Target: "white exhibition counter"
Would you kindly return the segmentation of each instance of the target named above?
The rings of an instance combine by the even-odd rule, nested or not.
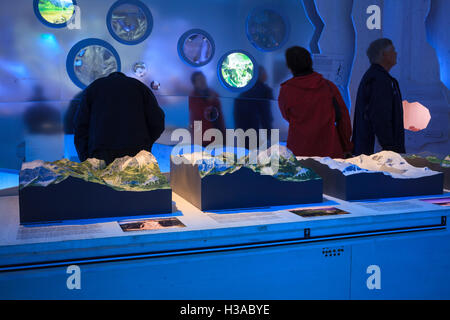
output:
[[[155,216],[70,221],[45,225],[19,225],[18,196],[0,197],[0,299],[104,299],[127,298],[172,299],[376,299],[450,298],[450,234],[447,227],[447,218],[450,214],[450,207],[420,200],[450,197],[449,192],[439,196],[389,199],[360,202],[347,202],[324,195],[324,203],[293,206],[255,208],[246,210],[202,212],[177,195],[173,194],[174,213]],[[185,226],[139,231],[122,231],[121,223],[156,218],[175,217]],[[332,206],[345,214],[305,217],[294,214],[290,210]],[[80,288],[70,288],[73,265],[78,266]]]

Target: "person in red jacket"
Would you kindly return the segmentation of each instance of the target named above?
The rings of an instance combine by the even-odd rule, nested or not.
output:
[[[206,130],[214,128],[220,130],[223,136],[223,145],[225,145],[226,130],[221,105],[218,94],[208,87],[205,75],[201,72],[194,72],[191,77],[191,81],[194,87],[194,89],[189,96],[189,102],[190,128],[193,142],[194,138],[194,121],[201,121],[202,125],[202,137]],[[204,148],[205,147],[214,141],[205,141],[202,139]]]
[[[287,146],[296,156],[315,156],[337,158],[350,157],[353,146],[350,139],[352,132],[349,113],[338,89],[331,81],[324,79],[322,75],[313,71],[311,54],[305,49],[297,46],[288,49],[285,54],[287,65],[294,77],[281,84],[279,96],[279,107],[282,115],[289,123]]]

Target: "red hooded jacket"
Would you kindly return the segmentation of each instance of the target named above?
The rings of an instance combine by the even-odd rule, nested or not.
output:
[[[348,110],[337,87],[330,81],[323,78],[321,74],[314,72],[308,75],[295,77],[281,84],[279,99],[279,107],[283,116],[289,123],[289,128],[287,146],[296,156],[315,156],[337,158],[343,158],[345,152],[351,152],[353,146],[350,139],[352,132],[350,118]],[[341,120],[338,126],[335,125],[335,112],[333,102],[333,94],[339,105],[341,116]]]

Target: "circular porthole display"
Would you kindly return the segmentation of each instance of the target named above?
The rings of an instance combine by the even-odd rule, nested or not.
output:
[[[289,33],[289,23],[284,17],[274,10],[265,8],[260,8],[252,11],[247,18],[246,25],[246,29],[247,37],[254,47],[262,51],[273,51],[282,47],[288,39]]]
[[[134,45],[144,41],[151,33],[153,26],[153,18],[151,12],[145,4],[137,0],[119,0],[112,5],[107,15],[107,27],[112,37],[123,44]]]
[[[252,56],[248,53],[243,51],[231,51],[223,55],[218,64],[218,75],[221,82],[225,87],[233,91],[243,91],[252,87],[256,81],[257,77],[257,68],[256,63]]]
[[[47,26],[55,28],[61,28],[66,27],[68,23],[73,17],[75,13],[76,0],[34,0],[33,7],[34,5],[34,11],[37,17],[41,22]]]
[[[198,29],[193,29],[184,33],[180,38],[178,42],[178,52],[182,60],[192,66],[197,67],[203,66],[209,63],[214,56],[215,48],[214,42],[211,36],[206,32],[202,30]]]
[[[74,45],[67,56],[66,65],[67,71],[72,81],[79,87],[83,89],[99,78],[107,76],[110,74],[121,70],[121,64],[119,56],[115,49],[108,42],[98,39],[85,39]]]

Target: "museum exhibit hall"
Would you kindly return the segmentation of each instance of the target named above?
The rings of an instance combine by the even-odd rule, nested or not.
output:
[[[0,2],[0,11],[0,300],[151,300],[190,301],[167,309],[167,318],[193,316],[217,318],[230,316],[277,317],[276,300],[450,300],[450,231],[446,220],[450,215],[450,0],[21,0]],[[206,300],[223,300],[223,305],[209,308]],[[231,305],[224,301],[247,300]]]

